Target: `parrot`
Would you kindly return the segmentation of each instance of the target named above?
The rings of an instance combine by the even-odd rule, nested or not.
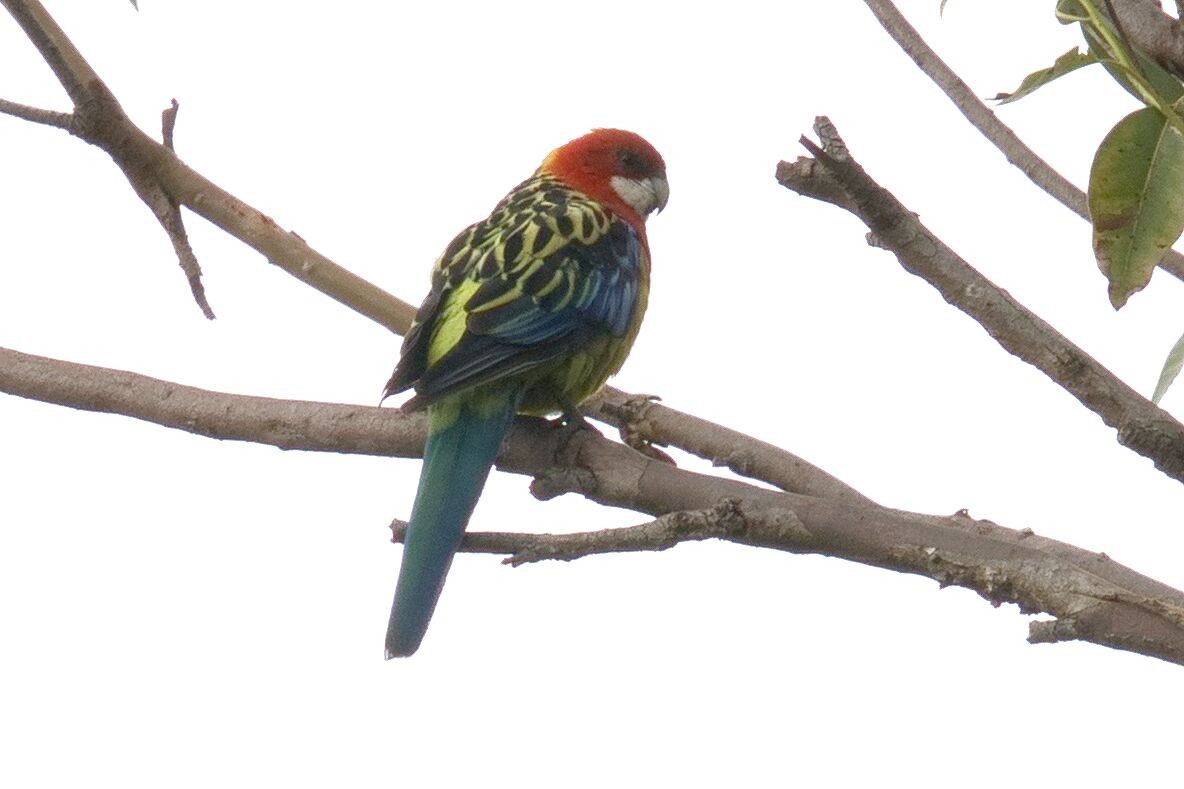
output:
[[[475,505],[516,415],[546,417],[557,413],[565,424],[585,425],[578,407],[620,369],[637,335],[648,300],[650,261],[645,219],[666,206],[669,190],[664,160],[652,145],[635,132],[604,128],[580,136],[549,153],[533,175],[509,192],[487,217],[460,232],[434,264],[429,291],[404,338],[399,359],[381,399],[414,388],[414,394],[402,407],[403,412],[427,411],[428,431],[421,473],[408,524],[385,644],[386,659],[410,656],[419,648]]]

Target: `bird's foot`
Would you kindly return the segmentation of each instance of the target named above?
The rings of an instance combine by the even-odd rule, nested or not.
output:
[[[675,466],[677,465],[674,459],[646,435],[647,426],[643,425],[645,409],[651,404],[657,402],[662,398],[655,395],[639,394],[631,396],[621,407],[614,409],[614,414],[620,421],[618,431],[623,443],[649,458]]]
[[[677,465],[673,458],[650,439],[645,436],[628,422],[619,427],[619,434],[623,443],[649,458],[663,462],[673,466]]]

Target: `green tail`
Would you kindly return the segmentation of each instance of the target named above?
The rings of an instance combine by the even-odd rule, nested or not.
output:
[[[442,401],[429,407],[429,432],[418,489],[405,538],[402,562],[386,637],[386,658],[409,656],[419,647],[441,592],[451,561],[461,542],[465,528],[513,418],[519,398],[487,396],[478,398]]]

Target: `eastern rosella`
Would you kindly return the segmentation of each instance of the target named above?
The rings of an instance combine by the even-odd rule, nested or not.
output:
[[[649,282],[649,254],[644,218],[667,203],[668,189],[663,159],[647,141],[632,132],[601,128],[553,150],[531,177],[510,192],[487,218],[468,227],[455,238],[434,265],[431,288],[403,342],[401,357],[382,397],[415,387],[403,410],[428,409],[429,427],[420,480],[405,538],[402,561],[386,638],[386,658],[413,654],[421,642],[468,521],[515,414],[542,416],[557,412],[578,420],[576,408],[620,368],[635,338],[646,306]]]

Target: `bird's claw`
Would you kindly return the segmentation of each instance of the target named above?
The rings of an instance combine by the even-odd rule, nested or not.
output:
[[[623,443],[649,458],[674,466],[678,466],[673,457],[660,448],[650,440],[642,436],[639,432],[622,427],[619,432]]]

